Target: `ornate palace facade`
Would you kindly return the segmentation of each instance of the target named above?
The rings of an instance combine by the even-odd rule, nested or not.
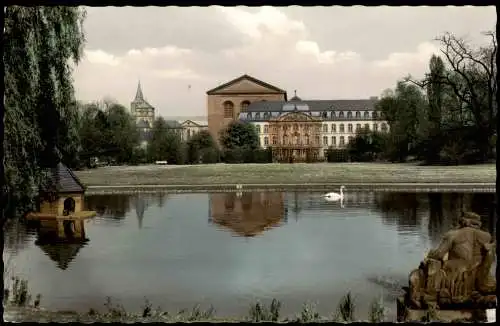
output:
[[[263,82],[247,75],[238,78],[207,92],[208,127],[214,138],[218,139],[218,133],[231,121],[236,119],[254,124],[259,134],[261,147],[265,148],[272,147],[274,156],[277,161],[305,161],[309,157],[313,160],[324,159],[327,148],[344,148],[362,128],[384,132],[388,132],[388,125],[380,113],[375,110],[376,96],[369,99],[351,100],[302,100],[296,95],[288,101],[286,92],[276,87]]]

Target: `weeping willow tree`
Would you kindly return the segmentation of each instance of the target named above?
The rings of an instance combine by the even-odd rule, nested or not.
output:
[[[5,20],[4,31],[4,107],[4,160],[2,177],[4,178],[3,203],[7,209],[2,216],[2,222],[7,217],[31,208],[39,188],[47,179],[46,171],[61,161],[70,165],[75,161],[79,146],[77,127],[78,112],[72,82],[72,67],[80,61],[85,40],[82,26],[86,11],[77,7],[33,7],[9,6],[4,9]]]

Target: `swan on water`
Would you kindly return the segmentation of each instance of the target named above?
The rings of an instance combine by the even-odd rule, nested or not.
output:
[[[340,194],[338,193],[333,192],[327,193],[324,195],[325,199],[336,201],[344,198],[344,194],[343,191],[345,188],[346,187],[342,185],[340,188]]]

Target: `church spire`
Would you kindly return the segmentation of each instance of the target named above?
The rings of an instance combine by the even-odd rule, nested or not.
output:
[[[137,102],[143,102],[144,100],[143,94],[142,92],[141,83],[139,79],[136,95],[134,101]]]

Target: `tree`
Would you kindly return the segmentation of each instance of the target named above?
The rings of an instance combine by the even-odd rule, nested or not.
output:
[[[243,148],[253,150],[259,148],[259,139],[258,134],[255,128],[252,124],[238,121],[234,121],[229,124],[226,128],[222,130],[220,137],[220,141],[224,149],[229,150],[233,150],[239,148]]]
[[[483,33],[491,39],[488,45],[479,47],[473,47],[463,39],[457,37],[450,33],[446,33],[437,39],[441,44],[441,51],[446,62],[444,72],[438,75],[430,73],[423,81],[412,80],[411,76],[406,79],[425,89],[429,85],[440,86],[449,89],[448,102],[442,113],[444,127],[450,130],[456,130],[461,129],[466,134],[474,134],[473,139],[467,139],[466,141],[474,144],[472,148],[464,149],[472,153],[477,150],[477,159],[483,162],[495,156],[492,144],[497,132],[497,100],[496,96],[497,88],[497,81],[496,76],[497,72],[496,59],[497,50],[496,35],[492,32]],[[452,144],[457,141],[447,138],[448,146],[457,147]],[[463,143],[463,139],[458,140]]]
[[[74,157],[74,152],[78,146],[72,143],[77,141],[72,130],[74,103],[74,92],[71,73],[71,59],[76,64],[80,59],[84,43],[84,37],[82,25],[86,11],[76,7],[59,6],[53,7],[32,7],[10,6],[5,8],[4,43],[4,78],[5,90],[4,95],[5,117],[4,154],[5,180],[4,193],[8,193],[10,197],[2,199],[12,208],[16,207],[20,213],[31,207],[41,185],[49,179],[43,170],[55,166],[60,159],[67,161],[69,157]]]
[[[203,130],[193,136],[188,140],[186,145],[187,151],[187,162],[191,164],[200,162],[207,163],[214,163],[218,161],[219,154],[217,148],[215,141],[210,133],[205,130]]]
[[[385,145],[385,138],[382,133],[363,128],[356,135],[352,142],[349,143],[348,148],[348,153],[351,160],[356,161],[371,161],[375,160],[384,149]]]
[[[167,123],[161,116],[154,121],[151,133],[151,139],[148,145],[148,156],[151,161],[163,160],[167,160],[169,164],[184,164],[184,148],[179,134],[167,125]]]
[[[133,117],[128,113],[126,108],[121,105],[116,103],[109,104],[107,111],[107,118],[109,129],[109,137],[111,144],[110,144],[112,148],[117,148],[116,160],[120,163],[129,163],[132,159],[134,149],[139,143],[139,133],[136,127]]]
[[[376,109],[381,112],[388,122],[390,127],[390,135],[387,140],[386,145],[386,153],[390,160],[395,161],[405,161],[408,155],[415,154],[419,140],[419,136],[425,124],[422,116],[425,111],[426,101],[424,95],[418,87],[414,85],[399,81],[394,92],[385,92],[385,96],[376,104]]]

